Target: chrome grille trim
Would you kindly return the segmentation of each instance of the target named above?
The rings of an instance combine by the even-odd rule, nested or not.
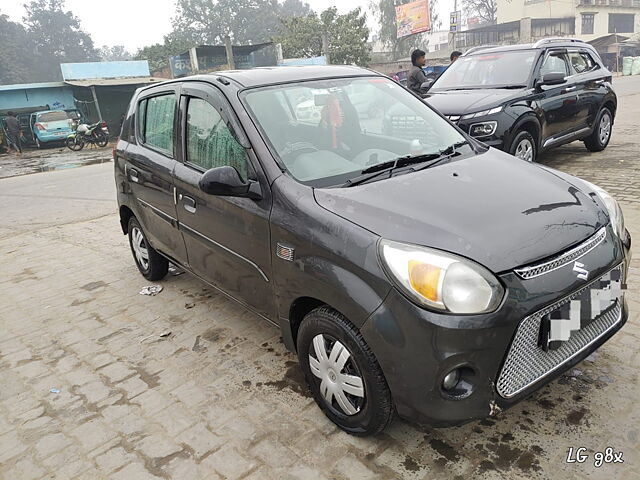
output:
[[[504,398],[511,398],[562,366],[591,345],[622,321],[622,297],[611,307],[598,316],[595,320],[585,327],[577,331],[572,332],[570,339],[562,344],[559,349],[546,352],[538,345],[538,339],[542,317],[577,297],[594,282],[557,302],[525,318],[519,325],[496,383],[496,389],[499,395]],[[624,268],[621,264],[617,268]]]
[[[605,240],[606,236],[606,227],[602,227],[597,233],[581,244],[566,252],[548,261],[521,268],[515,269],[515,273],[523,279],[530,279],[548,273],[564,266],[571,262],[581,258],[595,248]]]

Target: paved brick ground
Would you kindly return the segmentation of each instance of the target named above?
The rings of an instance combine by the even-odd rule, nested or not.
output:
[[[397,420],[384,434],[368,439],[352,438],[333,427],[307,395],[295,357],[285,351],[279,340],[279,332],[186,274],[167,278],[158,297],[148,297],[137,294],[147,282],[138,274],[114,215],[57,226],[34,227],[16,234],[0,230],[0,478],[8,480],[66,479],[293,479],[564,478],[640,478],[640,416],[638,379],[640,328],[640,210],[638,203],[640,160],[633,118],[640,112],[640,96],[628,97],[611,147],[601,154],[586,155],[582,145],[570,145],[543,159],[547,164],[579,174],[610,189],[623,200],[628,226],[636,238],[628,298],[632,316],[623,330],[593,356],[527,400],[496,418],[449,429],[418,428]],[[594,468],[593,452],[610,447],[623,452],[625,463]],[[592,457],[584,464],[565,464],[568,447],[587,447]]]

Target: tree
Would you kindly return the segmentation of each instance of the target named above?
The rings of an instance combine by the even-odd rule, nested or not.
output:
[[[358,8],[343,15],[339,15],[335,6],[323,11],[319,16],[313,14],[302,17],[294,17],[282,20],[283,28],[283,33],[275,40],[282,44],[283,55],[287,58],[309,57],[322,55],[322,32],[326,33],[329,40],[329,51],[332,64],[348,64],[367,65],[370,59],[370,49],[367,43],[370,31],[366,25],[366,15]]]
[[[0,84],[6,84],[25,83],[30,81],[30,72],[34,65],[33,55],[29,48],[29,43],[26,32],[23,26],[9,20],[8,16],[0,14],[0,45],[2,45],[3,55],[3,59],[0,63]]]
[[[372,5],[380,22],[380,28],[379,37],[382,42],[391,48],[394,58],[403,57],[408,57],[411,51],[416,48],[424,47],[429,43],[424,34],[418,34],[406,37],[397,38],[396,17],[396,7],[410,2],[414,0],[373,0]],[[441,28],[442,22],[437,11],[438,0],[429,0],[429,9],[430,27],[433,32]]]
[[[148,60],[150,71],[153,72],[161,70],[169,65],[169,61],[170,57],[184,52],[193,46],[191,43],[172,40],[165,36],[165,42],[162,44],[159,43],[139,49],[134,58],[136,60]]]
[[[172,22],[173,31],[168,37],[171,42],[189,42],[194,46],[204,44],[218,45],[224,43],[226,35],[230,37],[234,44],[255,44],[269,41],[279,33],[281,25],[280,19],[295,16],[304,16],[313,12],[308,5],[299,0],[285,0],[282,4],[277,0],[176,0],[176,14]]]
[[[133,56],[131,53],[126,50],[124,46],[120,45],[116,45],[111,47],[104,45],[100,50],[100,56],[103,61],[122,61],[131,60]]]
[[[467,18],[476,17],[480,19],[481,23],[490,24],[496,24],[497,6],[497,0],[462,0],[462,7],[466,14]]]
[[[33,56],[37,59],[32,74],[32,81],[47,81],[61,79],[59,63],[99,61],[99,53],[95,48],[90,35],[82,30],[80,22],[71,11],[64,11],[64,0],[33,0],[29,3],[25,4],[26,14],[23,19],[29,38],[29,46]]]

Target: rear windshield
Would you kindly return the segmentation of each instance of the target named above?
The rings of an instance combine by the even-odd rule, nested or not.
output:
[[[432,89],[456,89],[493,88],[521,86],[527,86],[529,77],[537,54],[537,50],[519,50],[506,52],[490,52],[461,57],[452,64],[436,81]]]
[[[43,122],[62,121],[70,119],[65,111],[56,111],[50,112],[42,113],[38,115],[38,121]]]

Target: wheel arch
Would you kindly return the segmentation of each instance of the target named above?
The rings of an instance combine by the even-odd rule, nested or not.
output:
[[[532,135],[536,143],[536,148],[539,152],[540,150],[542,142],[541,127],[538,119],[532,114],[526,114],[516,121],[510,133],[509,140],[509,152],[512,146],[512,142],[520,131],[527,131]]]
[[[134,212],[126,205],[121,205],[119,209],[120,223],[123,234],[128,234],[128,227],[130,219],[135,216]]]

